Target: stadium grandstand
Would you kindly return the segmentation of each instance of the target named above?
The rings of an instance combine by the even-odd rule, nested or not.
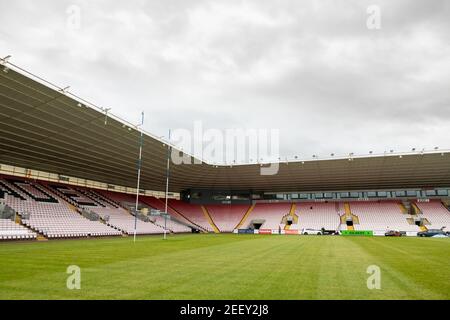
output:
[[[184,164],[171,166],[167,208],[165,199],[167,149],[176,147],[84,100],[10,63],[4,62],[0,78],[0,236],[1,240],[126,236],[135,232],[140,235],[169,233],[220,233],[299,234],[313,232],[369,231],[376,235],[382,235],[393,229],[414,237],[420,231],[435,229],[450,231],[450,151],[440,150],[361,156],[350,155],[342,158],[313,159],[280,162],[278,175],[266,176],[260,175],[260,169],[271,163],[220,165],[198,160],[199,164]],[[143,157],[138,206],[136,209],[136,157],[140,133],[143,132]],[[157,211],[169,214],[168,219],[153,213]]]

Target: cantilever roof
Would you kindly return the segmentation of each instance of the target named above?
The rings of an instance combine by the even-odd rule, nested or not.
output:
[[[140,132],[132,125],[110,114],[105,126],[105,115],[100,109],[73,95],[65,92],[13,65],[8,65],[8,72],[0,71],[0,163],[67,175],[114,184],[133,187],[136,183],[136,160],[138,152],[138,137]],[[209,164],[173,165],[171,170],[170,191],[175,192],[190,188],[208,188],[263,191],[304,191],[407,188],[450,186],[450,151],[432,152],[374,156],[337,159],[315,160],[280,163],[278,174],[269,176],[260,175],[260,164],[218,166]],[[167,144],[147,132],[144,137],[143,161],[141,187],[150,190],[165,190]]]

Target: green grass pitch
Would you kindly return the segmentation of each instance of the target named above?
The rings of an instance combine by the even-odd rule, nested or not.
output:
[[[160,236],[141,236],[134,245],[132,237],[82,240],[68,240],[41,242],[0,243],[0,299],[271,299],[450,299],[450,238],[405,238],[321,236],[274,236],[221,234],[197,235],[172,235],[164,242]],[[69,275],[65,272],[70,264],[81,267],[81,290],[68,290],[65,284]],[[367,268],[371,265],[377,265],[381,271],[381,289],[368,290],[367,285]]]

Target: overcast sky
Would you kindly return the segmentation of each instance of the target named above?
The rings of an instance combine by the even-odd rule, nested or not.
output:
[[[314,154],[319,155],[378,152],[393,149],[397,151],[450,146],[450,1],[353,0],[305,1],[205,1],[173,0],[148,1],[138,0],[122,1],[0,0],[0,55],[13,55],[11,61],[61,86],[70,85],[73,92],[103,107],[111,107],[114,113],[134,123],[138,123],[141,110],[146,112],[145,129],[158,135],[167,135],[168,129],[192,129],[194,121],[201,120],[205,128],[260,128],[280,130],[280,155],[307,158]],[[366,23],[369,16],[366,10],[371,5],[378,5],[381,11],[381,29],[368,29]],[[73,19],[78,7],[80,11],[79,29]]]

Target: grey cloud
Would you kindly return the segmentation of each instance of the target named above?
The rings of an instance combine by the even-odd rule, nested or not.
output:
[[[157,135],[166,135],[169,128],[192,128],[194,120],[203,120],[205,128],[279,128],[281,133],[281,152],[283,156],[336,154],[378,152],[393,149],[401,151],[438,145],[442,148],[449,148],[448,137],[450,130],[450,96],[448,92],[450,77],[449,5],[447,1],[402,0],[326,1],[135,1],[131,2],[93,1],[43,1],[19,0],[12,3],[0,0],[6,10],[0,11],[0,54],[13,54],[13,61],[61,85],[71,85],[74,92],[102,106],[113,108],[113,112],[132,122],[138,122],[142,109],[147,113],[146,128]],[[382,30],[366,29],[366,7],[373,4],[381,6]],[[75,31],[66,29],[67,7],[74,4],[82,9],[82,29]]]

